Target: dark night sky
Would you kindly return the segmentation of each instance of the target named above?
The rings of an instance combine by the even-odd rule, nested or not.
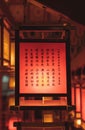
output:
[[[40,2],[46,5],[47,6],[52,8],[64,14],[69,17],[73,20],[81,24],[85,25],[85,0],[37,0]]]

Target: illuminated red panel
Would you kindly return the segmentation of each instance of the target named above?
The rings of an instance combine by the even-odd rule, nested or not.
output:
[[[35,93],[33,94],[40,93],[50,93],[65,93],[67,92],[66,85],[66,50],[65,43],[20,43],[20,78],[20,93]]]
[[[85,89],[82,89],[82,118],[84,122],[85,120]]]
[[[76,112],[80,112],[81,109],[80,104],[80,88],[76,88]]]

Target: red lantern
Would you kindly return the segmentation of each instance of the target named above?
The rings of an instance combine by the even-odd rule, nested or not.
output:
[[[81,88],[80,84],[76,84],[75,89],[75,97],[76,109],[76,118],[79,118],[77,119],[81,118]]]
[[[76,112],[80,112],[80,88],[76,88]]]
[[[72,76],[71,81],[71,86],[72,84],[71,91],[72,96],[71,94],[72,100],[72,105],[75,105],[75,71],[72,71],[72,73],[71,78]]]
[[[83,94],[81,95],[82,101],[82,107],[81,105],[82,111],[82,119],[85,123],[85,88],[82,88],[81,93]]]

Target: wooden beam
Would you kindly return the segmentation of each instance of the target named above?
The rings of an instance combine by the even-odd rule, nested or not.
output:
[[[0,0],[0,8],[3,13],[2,12],[2,17],[6,17],[10,23],[10,24],[15,25],[15,22],[13,17],[10,12],[8,7],[4,1],[2,0]]]

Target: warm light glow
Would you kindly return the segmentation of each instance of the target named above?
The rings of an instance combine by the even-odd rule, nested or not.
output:
[[[66,71],[66,50],[65,43],[30,43],[20,43],[20,62],[19,60],[20,68],[20,93],[66,93],[67,91]]]
[[[13,123],[18,120],[16,118],[12,118],[9,120],[8,129],[11,130],[16,130],[16,127],[13,126]]]
[[[6,61],[4,61],[3,64],[4,66],[8,66],[10,64]]]
[[[77,119],[76,121],[77,125],[81,125],[81,119]]]
[[[81,92],[82,90],[82,120],[85,121],[85,88],[82,88]]]
[[[80,102],[81,104],[80,97],[81,99],[80,92],[80,88],[76,88],[76,112],[80,112],[81,110],[81,105]]]
[[[62,24],[65,26],[67,26],[67,23]]]
[[[8,2],[10,0],[5,0],[5,2]]]
[[[8,30],[4,27],[4,39],[3,44],[4,42],[3,47],[4,47],[3,52],[4,59],[9,60],[9,51],[10,47],[10,43],[9,39],[10,41],[9,37],[10,37]]]
[[[15,64],[15,43],[13,41],[11,44],[11,65],[14,66]]]
[[[15,98],[13,97],[9,97],[9,106],[14,106],[15,104]]]
[[[9,85],[10,89],[14,89],[15,87],[15,77],[10,77],[9,81]]]
[[[9,120],[8,125],[8,130],[17,130],[16,127],[13,126],[13,123],[21,120],[15,117],[13,117]]]
[[[44,123],[49,122],[53,122],[53,114],[46,114],[48,113],[44,114],[44,118],[43,121]]]
[[[77,119],[74,121],[74,125],[76,128],[80,128],[81,126],[81,119]]]
[[[76,118],[79,118],[77,119],[81,118],[81,113],[77,113],[76,111]]]
[[[42,97],[42,100],[47,101],[52,101],[53,99],[53,97]]]
[[[85,130],[85,122],[81,122],[83,123],[81,125],[83,130]]]

